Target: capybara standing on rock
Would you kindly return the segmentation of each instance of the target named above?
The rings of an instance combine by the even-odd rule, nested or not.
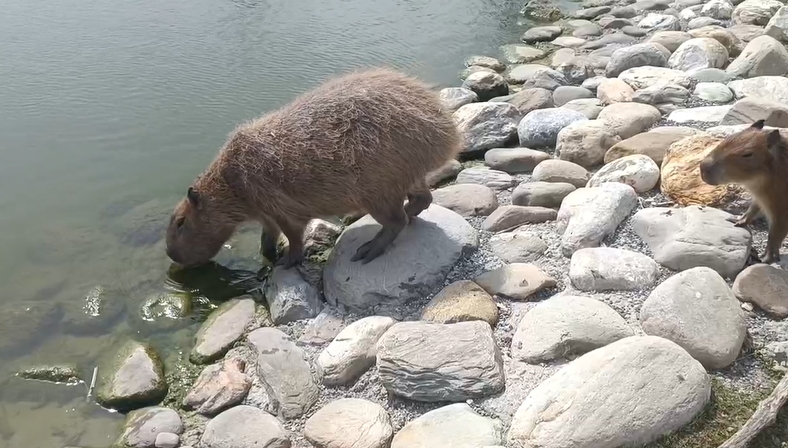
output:
[[[735,183],[743,185],[753,196],[753,201],[743,216],[734,222],[739,226],[746,226],[753,222],[758,215],[763,213],[767,219],[769,227],[766,251],[762,262],[772,263],[780,260],[779,249],[788,232],[788,146],[778,130],[764,131],[764,120],[758,120],[749,127],[722,140],[704,159],[700,165],[701,178],[708,184],[715,185],[726,183]]]
[[[461,137],[452,116],[443,109],[436,93],[419,80],[391,70],[379,68],[351,73],[331,80],[297,98],[288,105],[236,128],[209,167],[193,183],[172,214],[166,237],[167,254],[175,262],[187,266],[203,263],[215,256],[241,223],[255,220],[263,225],[262,253],[270,261],[276,261],[276,245],[281,231],[289,241],[288,253],[276,262],[290,268],[303,260],[303,231],[310,219],[361,211],[368,213],[383,227],[374,237],[359,248],[351,260],[366,263],[381,255],[413,217],[428,207],[433,199],[424,177],[457,155],[461,148]]]

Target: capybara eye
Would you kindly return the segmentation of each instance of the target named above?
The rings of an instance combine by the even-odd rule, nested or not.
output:
[[[185,218],[181,217],[176,220],[176,226],[178,230],[181,230],[183,225],[185,221]]]
[[[740,156],[744,158],[749,158],[753,156],[753,154],[752,152],[748,152],[743,154]]]

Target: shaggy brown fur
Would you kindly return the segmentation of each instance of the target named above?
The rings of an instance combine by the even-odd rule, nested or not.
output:
[[[432,197],[425,180],[425,175],[456,156],[461,149],[461,137],[451,115],[442,109],[437,94],[419,80],[388,69],[379,68],[355,72],[330,80],[278,110],[236,128],[209,167],[196,179],[172,214],[167,234],[167,253],[172,260],[183,265],[201,264],[215,256],[240,223],[253,220],[263,224],[262,252],[271,262],[277,257],[276,244],[281,231],[289,240],[289,251],[277,263],[290,267],[303,261],[303,230],[310,219],[361,211],[369,213],[383,227],[374,238],[360,247],[352,259],[367,263],[383,253],[409,221],[430,205]]]
[[[700,166],[702,180],[711,185],[729,183],[742,184],[753,195],[753,201],[744,215],[735,221],[736,225],[743,226],[751,224],[757,216],[763,212],[769,224],[768,240],[763,262],[770,263],[780,260],[779,249],[788,232],[788,147],[777,130],[763,131],[764,120],[758,120],[748,128],[726,138],[704,158]]]

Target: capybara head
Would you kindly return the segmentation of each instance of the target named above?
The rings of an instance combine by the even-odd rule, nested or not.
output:
[[[746,186],[756,186],[762,182],[767,181],[775,164],[782,161],[788,152],[778,130],[764,131],[764,120],[758,120],[749,127],[722,140],[704,159],[700,165],[701,180],[711,185],[719,185],[729,183],[737,183]]]
[[[217,254],[223,245],[232,235],[235,226],[224,218],[221,208],[214,201],[209,195],[200,193],[195,187],[190,187],[185,198],[179,202],[171,216],[166,236],[166,253],[175,262],[184,266],[194,266],[207,262]]]

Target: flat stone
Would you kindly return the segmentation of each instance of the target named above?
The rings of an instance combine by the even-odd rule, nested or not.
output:
[[[681,86],[672,84],[660,84],[636,91],[632,98],[632,101],[640,103],[653,105],[662,112],[665,110],[671,110],[683,104],[690,96],[689,90]]]
[[[308,412],[317,401],[319,391],[303,352],[287,335],[275,328],[260,328],[250,333],[247,337],[257,354],[257,372],[264,383],[278,415],[285,419],[297,418]],[[218,418],[230,411],[224,411]]]
[[[592,351],[573,361],[535,388],[527,397],[515,414],[507,437],[508,445],[581,448],[643,446],[690,423],[705,407],[710,400],[711,388],[710,378],[701,365],[676,344],[661,338],[650,336],[640,337],[632,336]]]
[[[103,363],[99,370],[98,384],[96,394],[96,400],[101,406],[120,411],[128,411],[159,403],[167,394],[168,386],[164,376],[164,369],[162,361],[156,352],[149,345],[133,341],[128,341],[117,351],[115,355]]]
[[[465,105],[479,101],[478,95],[471,90],[463,87],[451,87],[442,89],[439,93],[439,98],[445,109],[450,112],[453,112]]]
[[[548,153],[527,148],[495,148],[486,152],[484,158],[486,165],[493,169],[503,171],[510,174],[523,173],[530,173],[539,163],[550,158]]]
[[[525,231],[525,227],[521,227],[515,231],[493,235],[490,239],[489,245],[494,254],[507,263],[527,263],[532,262],[539,258],[547,251],[548,247],[546,243],[540,238]]]
[[[554,208],[559,208],[564,197],[576,189],[574,185],[564,182],[546,182],[534,181],[520,184],[516,187],[512,193],[511,200],[513,205],[526,206],[534,206]]]
[[[756,97],[778,102],[784,104],[788,103],[788,78],[780,76],[760,76],[758,77],[732,81],[727,85],[733,92],[736,98],[739,99],[746,97]]]
[[[282,424],[273,416],[260,409],[242,404],[225,411],[209,421],[200,441],[200,448],[291,448],[291,443],[286,430]]]
[[[297,269],[285,269],[280,266],[276,266],[268,280],[265,291],[265,297],[268,303],[273,322],[278,325],[289,323],[294,321],[316,317],[320,312],[322,305],[317,289],[304,280]]]
[[[522,35],[521,40],[526,43],[545,42],[553,39],[562,34],[561,28],[556,26],[540,26],[538,27],[533,27],[529,29]]]
[[[499,392],[504,388],[503,363],[499,349],[496,345],[490,324],[479,321],[471,321],[448,324],[415,321],[395,324],[383,335],[378,344],[377,363],[381,382],[388,392],[413,400],[429,402],[450,401],[460,401],[481,397]]]
[[[761,119],[765,120],[765,126],[770,126],[783,128],[788,127],[788,106],[766,99],[754,97],[748,97],[737,101],[720,122],[720,125],[749,125]]]
[[[689,33],[682,31],[657,31],[648,38],[647,42],[657,43],[663,46],[671,53],[675,52],[681,44],[691,39],[692,37]]]
[[[465,217],[476,216],[486,216],[493,212],[498,206],[498,202],[494,191],[485,185],[469,184],[456,184],[441,188],[432,192],[434,203],[453,211]]]
[[[518,44],[508,44],[510,45],[505,45],[500,48],[501,52],[504,56],[507,62],[514,64],[519,64],[528,63],[535,60],[545,58],[545,52],[540,49],[528,45]]]
[[[474,281],[491,295],[500,295],[515,300],[526,300],[531,296],[545,289],[555,287],[557,283],[555,279],[545,273],[535,265],[526,263],[512,263],[477,276]]]
[[[727,103],[733,100],[734,96],[731,90],[725,85],[721,83],[711,82],[699,82],[693,91],[694,95],[704,100],[716,103]]]
[[[447,180],[455,177],[462,169],[462,165],[458,160],[452,159],[441,167],[427,174],[426,179],[428,185],[432,188]]]
[[[743,51],[736,59],[731,62],[726,71],[731,77],[736,77],[749,78],[761,76],[781,76],[788,73],[788,51],[781,42],[770,36],[765,35],[756,38],[747,44]]]
[[[572,110],[579,112],[585,116],[590,120],[596,119],[603,108],[602,103],[596,99],[580,99],[576,100],[573,100],[560,107]]]
[[[384,408],[378,404],[367,400],[354,398],[344,398],[332,402],[320,409],[308,419],[304,427],[304,436],[314,447],[329,448],[388,448],[394,434],[393,428],[388,414]]]
[[[501,72],[505,70],[506,67],[504,63],[493,57],[481,55],[476,55],[468,57],[464,62],[465,67],[478,66],[487,67],[497,72]]]
[[[520,145],[527,147],[554,147],[559,133],[564,128],[570,124],[577,121],[585,121],[588,119],[582,114],[572,110],[560,108],[546,109],[535,110],[527,114],[520,122],[517,130],[519,137]]]
[[[598,120],[605,122],[623,139],[632,137],[642,132],[647,128],[652,126],[661,119],[661,113],[654,107],[646,104],[632,103],[616,103],[605,107],[598,116]]]
[[[559,86],[553,93],[553,100],[556,107],[559,107],[572,100],[586,98],[591,98],[595,95],[590,91],[582,87],[574,86]]]
[[[432,205],[412,220],[383,255],[366,264],[351,262],[350,259],[360,245],[369,241],[380,230],[380,225],[370,216],[366,216],[345,229],[332,252],[323,273],[324,291],[327,301],[333,305],[340,304],[354,310],[373,308],[382,305],[395,307],[428,294],[442,285],[447,274],[462,255],[476,249],[479,243],[477,231],[462,216],[436,204]]]
[[[541,88],[526,88],[519,92],[509,95],[491,99],[490,102],[505,102],[515,106],[522,117],[534,110],[553,107],[552,91]]]
[[[354,322],[341,331],[339,335],[321,352],[317,359],[317,368],[318,374],[322,379],[323,384],[330,386],[346,385],[354,382],[375,364],[377,352],[377,342],[381,337],[396,321],[390,317],[378,316],[369,316]]]
[[[622,102],[631,102],[634,95],[634,90],[626,83],[619,79],[616,78],[612,79],[605,79],[601,81],[597,89],[597,98],[605,105]]]
[[[643,330],[648,334],[665,338],[678,344],[707,368],[716,369],[727,367],[737,358],[745,338],[746,330],[746,322],[738,301],[722,277],[712,269],[705,267],[695,267],[674,275],[655,288],[644,303],[640,312],[640,319]]]
[[[497,73],[483,72],[476,72],[469,75],[463,82],[462,87],[470,90],[477,94],[480,101],[486,101],[492,98],[509,94],[509,87],[507,82],[504,77]]]
[[[405,425],[396,435],[392,442],[391,448],[476,448],[495,445],[503,443],[503,426],[500,421],[479,415],[471,407],[464,403],[456,403],[439,408],[426,413]]]
[[[591,176],[586,169],[575,163],[567,161],[554,159],[550,159],[542,162],[533,171],[531,180],[537,182],[568,183],[578,188],[585,186]]]
[[[311,345],[321,345],[332,341],[339,333],[344,326],[344,315],[341,311],[334,307],[326,306],[315,319],[312,319],[307,325],[302,335],[299,339],[300,343]]]
[[[686,137],[703,132],[693,128],[678,126],[666,126],[655,128],[649,131],[624,140],[610,148],[605,155],[604,163],[610,163],[617,159],[631,155],[640,154],[649,156],[657,165],[661,165],[663,159],[665,154],[673,143]]]
[[[652,190],[658,184],[660,177],[660,170],[658,165],[648,156],[639,154],[635,154],[617,159],[604,166],[595,173],[589,181],[587,187],[594,187],[609,182],[618,182],[626,184],[634,188],[637,193],[644,193]]]
[[[190,361],[196,364],[206,364],[222,357],[244,333],[247,327],[254,321],[255,313],[255,301],[249,296],[231,299],[221,305],[211,313],[195,335],[195,342],[190,357]]]
[[[240,403],[245,398],[251,387],[251,381],[245,373],[246,365],[244,361],[237,359],[226,359],[219,363],[207,366],[200,374],[183,401],[183,408],[190,410],[194,410],[203,415],[212,416]]]
[[[515,138],[517,130],[517,124],[520,119],[521,114],[517,108],[511,104],[499,102],[487,102],[483,103],[472,103],[462,106],[453,113],[458,128],[464,137],[465,144],[464,153],[472,154],[492,148],[504,146],[508,142]]]
[[[525,64],[515,66],[511,69],[505,79],[511,84],[521,84],[523,89],[527,89],[538,88],[552,91],[561,86],[566,86],[569,82],[562,73],[540,64]]]
[[[660,44],[651,42],[647,42],[620,48],[614,51],[606,68],[606,76],[609,78],[615,78],[623,71],[630,68],[644,66],[651,66],[662,67],[667,64],[669,53],[666,48]]]
[[[668,116],[668,120],[678,123],[699,122],[719,124],[719,123],[729,111],[732,107],[729,105],[723,105],[719,106],[708,106],[675,110]]]
[[[560,131],[557,136],[556,149],[559,159],[572,162],[587,168],[602,165],[605,153],[611,147],[622,140],[608,122],[601,120],[584,120],[571,123]]]
[[[733,284],[733,293],[740,301],[753,303],[772,316],[781,319],[788,317],[788,273],[783,269],[764,264],[756,264],[745,269],[737,276]]]
[[[491,232],[498,232],[510,230],[525,224],[535,224],[555,220],[556,215],[556,211],[552,209],[543,207],[528,207],[513,205],[506,205],[498,208],[486,218],[482,225],[483,230]]]
[[[118,441],[122,446],[132,448],[152,448],[156,447],[156,440],[159,435],[168,433],[177,435],[183,433],[183,425],[180,416],[174,410],[162,407],[148,407],[128,413],[124,425],[124,429]]]
[[[726,277],[733,277],[742,270],[750,252],[752,237],[747,229],[736,227],[728,220],[732,215],[724,211],[708,207],[691,206],[683,208],[665,210],[657,208],[642,209],[635,214],[632,220],[632,227],[635,232],[650,248],[656,261],[668,268],[677,271],[682,271],[696,267],[709,267]]]
[[[635,90],[642,89],[663,83],[674,84],[687,88],[691,85],[691,79],[684,71],[663,67],[635,67],[624,71],[618,77],[629,85]]]
[[[420,318],[426,321],[444,324],[477,320],[485,321],[493,328],[498,320],[498,309],[492,297],[477,284],[469,280],[460,280],[445,287],[426,305]]]
[[[745,24],[741,24],[737,25],[729,26],[728,30],[734,34],[740,39],[745,42],[749,42],[755,38],[764,34],[765,34],[765,29],[761,26]]]
[[[621,46],[630,45],[635,43],[635,38],[622,33],[612,33],[601,37],[601,38],[588,42],[580,47],[582,50],[596,50],[611,45],[617,45]]]
[[[635,335],[634,331],[629,327],[624,319],[610,307],[598,300],[581,296],[557,295],[538,304],[524,315],[512,339],[512,358],[531,363],[549,362],[555,359],[573,357],[607,345],[620,339]]]
[[[657,278],[658,264],[646,255],[624,249],[605,247],[579,249],[572,256],[569,271],[569,277],[574,287],[582,291],[610,291],[647,289],[654,285]]]
[[[571,36],[559,36],[550,42],[551,44],[559,47],[568,48],[576,48],[581,46],[586,43],[586,40],[582,38]]]
[[[471,167],[462,170],[457,176],[456,180],[456,184],[473,184],[486,186],[495,190],[502,190],[510,188],[514,185],[514,180],[511,175],[503,171],[490,169],[487,167]]]
[[[732,19],[735,24],[746,24],[763,26],[767,25],[772,16],[776,14],[779,9],[784,5],[780,2],[775,0],[745,0],[736,6],[732,14]]]
[[[488,73],[498,73],[492,69],[488,67],[478,66],[471,66],[466,68],[459,73],[459,79],[463,80],[467,79],[471,74],[479,72]]]
[[[690,20],[687,25],[687,30],[693,30],[705,27],[714,26],[721,26],[726,23],[722,21],[708,17],[697,17]]]
[[[728,52],[729,57],[735,57],[739,56],[745,47],[745,43],[729,30],[718,25],[710,25],[694,29],[691,29],[687,32],[694,38],[711,38],[717,41],[725,47]]]

